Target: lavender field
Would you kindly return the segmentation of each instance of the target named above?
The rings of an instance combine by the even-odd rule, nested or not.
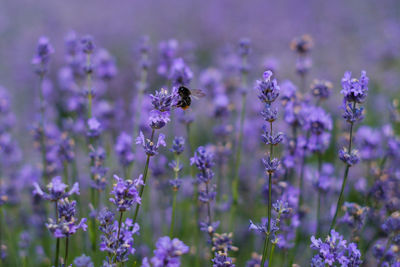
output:
[[[333,266],[400,267],[400,2],[396,0],[307,1],[217,0],[81,1],[3,0],[0,6],[0,266],[149,267],[272,267]]]

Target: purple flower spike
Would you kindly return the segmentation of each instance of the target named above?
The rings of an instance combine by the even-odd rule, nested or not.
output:
[[[311,248],[315,250],[319,250],[319,253],[312,258],[311,265],[313,267],[320,267],[328,265],[330,266],[335,265],[341,266],[356,267],[361,265],[361,252],[357,249],[357,245],[354,243],[347,244],[347,241],[343,239],[341,235],[332,229],[330,235],[328,235],[324,242],[320,239],[316,239],[313,235],[311,238]]]
[[[159,136],[156,144],[149,139],[146,139],[141,131],[140,133],[136,140],[136,144],[141,144],[143,147],[147,155],[152,156],[156,155],[158,154],[158,150],[160,146],[166,146],[165,137],[165,135],[164,134],[160,134]]]
[[[180,257],[184,254],[189,253],[189,247],[184,244],[183,242],[176,238],[171,240],[169,236],[165,236],[158,239],[156,246],[156,250],[154,250],[154,255],[150,260],[153,267],[175,267],[180,266]]]
[[[48,193],[44,192],[40,187],[38,183],[33,183],[34,189],[33,193],[40,196],[44,199],[51,201],[57,201],[63,198],[69,197],[73,194],[80,194],[79,189],[79,185],[78,183],[74,183],[71,189],[72,190],[66,191],[67,187],[69,186],[63,183],[62,184],[62,180],[60,176],[57,176],[53,178],[51,182],[47,185]]]
[[[134,181],[130,180],[125,180],[121,178],[114,174],[114,177],[117,181],[112,190],[111,193],[115,197],[108,199],[117,206],[117,210],[121,212],[128,210],[136,203],[141,205],[141,199],[137,190],[137,186],[143,184],[142,179],[142,175]]]

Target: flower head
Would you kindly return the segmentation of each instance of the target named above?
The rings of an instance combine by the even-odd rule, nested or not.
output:
[[[50,42],[48,38],[44,36],[43,36],[39,38],[37,47],[36,52],[32,60],[32,64],[35,66],[37,74],[40,75],[44,75],[47,71],[48,65],[50,61],[51,55],[52,54],[54,53],[54,49]]]
[[[181,137],[175,136],[174,140],[173,138],[172,146],[170,150],[174,153],[178,155],[182,153],[184,150],[185,141],[184,137]]]
[[[119,160],[122,165],[127,166],[133,162],[134,160],[134,154],[132,150],[132,137],[123,131],[118,137],[115,146],[115,150],[118,156]]]
[[[276,80],[277,79],[272,79],[273,74],[272,71],[266,71],[263,76],[263,80],[259,81],[258,80],[255,88],[258,92],[258,96],[261,101],[265,103],[270,104],[276,100],[279,95],[280,89],[280,88]]]
[[[97,137],[101,134],[102,129],[102,125],[101,124],[96,118],[92,117],[87,122],[88,127],[87,134],[88,137],[96,138]]]
[[[73,194],[80,194],[79,190],[79,186],[78,183],[74,183],[72,187],[69,191],[67,191],[68,185],[64,184],[60,176],[55,176],[47,186],[47,188],[48,192],[44,192],[40,187],[38,183],[34,182],[36,183],[33,184],[34,188],[33,194],[38,195],[44,199],[52,201],[57,201],[64,198],[71,196]]]
[[[329,98],[331,91],[333,87],[332,83],[328,81],[324,80],[314,80],[311,85],[311,94],[319,100],[323,100]]]
[[[219,251],[220,252],[215,253],[215,257],[212,259],[213,267],[235,267],[235,265],[232,260],[227,254],[227,253]]]
[[[130,209],[132,205],[141,203],[141,199],[136,186],[143,185],[142,175],[137,179],[133,181],[129,179],[125,180],[121,178],[116,175],[114,175],[116,182],[111,193],[115,197],[108,199],[117,206],[117,211],[123,212]]]
[[[342,82],[342,87],[341,94],[343,94],[345,103],[350,102],[360,103],[364,102],[367,96],[369,79],[366,74],[366,71],[362,71],[359,79],[353,78],[351,76],[351,72],[347,71],[342,79],[341,84]]]
[[[151,259],[152,267],[171,267],[180,266],[180,257],[184,254],[189,253],[189,247],[184,244],[183,242],[176,238],[171,240],[169,236],[165,236],[158,239],[156,243],[156,248],[154,251],[154,255]]]
[[[314,44],[313,45],[313,40],[311,36],[307,34],[305,34],[292,40],[290,47],[291,49],[299,54],[305,54],[309,52],[312,48]]]
[[[154,95],[152,93],[150,96],[153,109],[157,110],[161,112],[170,111],[174,100],[175,95],[170,93],[165,89],[161,88],[158,92],[157,90]]]
[[[132,219],[126,219],[121,225],[120,230],[118,221],[114,220],[114,214],[106,209],[101,211],[98,218],[99,222],[99,230],[103,233],[100,238],[100,251],[107,251],[112,258],[106,257],[107,261],[118,262],[124,262],[128,260],[128,256],[134,254],[135,252],[133,235],[139,232],[139,226],[136,222],[134,225]]]
[[[147,155],[152,156],[158,154],[158,148],[161,146],[166,146],[165,140],[165,136],[164,134],[160,134],[158,138],[157,143],[152,142],[150,139],[146,139],[141,131],[140,133],[136,140],[136,144],[141,144],[143,147]]]
[[[89,35],[85,35],[81,40],[82,51],[86,54],[92,54],[94,52],[95,46],[93,39],[93,37]]]
[[[90,256],[85,256],[87,255],[83,254],[80,256],[75,258],[73,263],[77,266],[75,267],[94,267],[94,265],[92,261]]]
[[[359,157],[358,152],[357,150],[353,150],[349,153],[348,149],[344,147],[344,148],[339,151],[339,158],[345,163],[350,166],[352,166],[358,163],[359,161]]]
[[[319,253],[313,257],[311,262],[311,266],[316,267],[325,266],[326,264],[330,266],[335,265],[354,267],[360,266],[362,262],[361,259],[361,252],[357,249],[357,245],[354,243],[347,244],[347,241],[343,239],[341,235],[332,229],[330,233],[323,242],[321,239],[316,239],[313,235],[311,238],[312,243],[310,247],[315,250],[319,250]]]
[[[263,157],[262,161],[264,165],[265,169],[268,174],[270,174],[274,173],[277,169],[279,167],[280,163],[279,159],[275,158],[271,158],[269,155],[265,160]]]
[[[173,62],[171,66],[169,77],[169,78],[172,82],[172,85],[176,87],[183,86],[188,86],[193,77],[193,74],[189,67],[187,66],[182,58],[178,58],[173,61]]]

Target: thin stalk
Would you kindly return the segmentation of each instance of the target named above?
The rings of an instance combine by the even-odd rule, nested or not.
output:
[[[330,230],[334,228],[336,221],[338,213],[342,204],[342,201],[344,189],[345,188],[348,175],[350,167],[352,167],[348,164],[347,163],[345,170],[341,188],[341,191],[338,199],[336,208],[335,213],[330,226]],[[348,153],[351,153],[352,145],[353,125],[353,123],[350,123],[350,137],[348,149]],[[356,104],[354,101],[353,108],[354,109],[356,105]]]
[[[384,251],[384,252],[381,258],[379,259],[378,264],[377,266],[381,266],[382,261],[383,261],[386,254],[389,248],[392,241],[392,236],[390,236],[387,241]]]
[[[175,220],[176,204],[177,194],[177,190],[174,189],[173,194],[172,212],[171,217],[171,222],[169,235],[172,239],[173,235]]]
[[[263,252],[261,266],[265,266],[264,265],[267,255],[269,246],[271,225],[272,209],[272,172],[269,172],[268,181],[268,204],[267,211],[268,215],[267,234],[266,241],[267,241],[265,250]],[[273,145],[271,142],[270,147],[269,156],[272,161],[273,155]],[[270,124],[270,134],[273,135],[273,125],[271,121]]]
[[[56,267],[60,266],[58,264],[59,255],[60,243],[60,238],[57,238],[56,241],[56,252],[54,262],[54,266]]]
[[[276,245],[275,243],[273,244],[272,245],[269,256],[268,265],[269,266],[273,266],[272,263],[274,251]]]
[[[173,197],[172,210],[171,219],[170,232],[169,234],[172,239],[173,236],[174,227],[175,221],[176,211],[177,193],[178,188],[173,188]],[[175,179],[176,180],[178,179],[179,173],[179,155],[175,154],[176,161],[176,165],[174,169]]]
[[[58,267],[59,256],[60,242],[60,238],[57,238],[56,241],[56,250],[54,262],[55,267]],[[56,218],[57,222],[59,222],[58,213],[58,201],[56,201],[55,204],[55,210]]]
[[[43,86],[44,74],[39,75],[39,102],[40,108],[39,106],[40,112],[40,123],[39,127],[40,137],[40,145],[42,161],[42,165],[43,169],[42,176],[46,182],[48,178],[47,173],[47,169],[46,150],[46,146],[45,125],[45,106],[44,101]]]
[[[119,244],[120,231],[122,223],[123,213],[121,210],[119,219],[118,224],[117,239],[117,246],[119,245],[118,242]],[[114,264],[116,261],[116,257],[114,257]]]
[[[88,109],[88,117],[89,119],[92,118],[92,79],[92,71],[88,69],[92,67],[91,66],[91,55],[89,54],[87,54],[86,61],[87,69],[88,67],[87,76],[87,85],[88,93],[87,91]]]
[[[148,174],[148,171],[150,159],[150,155],[147,155],[145,166],[143,174],[143,181],[144,185],[141,185],[140,189],[139,196],[142,197],[144,191],[144,187],[145,187]],[[141,205],[139,204],[137,204],[136,207],[133,220],[133,224],[136,223],[138,213]],[[150,141],[153,142],[154,137],[155,129],[152,129],[151,137]]]
[[[338,199],[336,208],[335,213],[330,226],[330,230],[332,230],[334,228],[336,221],[338,213],[339,210],[341,205],[343,194],[347,179],[349,171],[350,165],[346,165],[346,166],[342,183],[341,190],[340,194]]]
[[[321,213],[320,209],[321,203],[321,193],[319,189],[318,188],[317,197],[317,219],[316,217],[317,223],[316,236],[319,236],[320,232],[321,224],[320,219],[321,221]],[[318,184],[321,177],[322,163],[322,155],[319,151],[318,153]]]
[[[239,133],[237,147],[236,145],[235,161],[234,178],[232,182],[232,189],[233,205],[237,206],[238,202],[238,192],[239,174],[241,159],[241,155],[243,136],[243,131],[245,118],[246,108],[246,99],[247,93],[243,92],[242,96],[241,111],[240,116]],[[247,85],[247,74],[244,70],[242,73],[242,86],[244,90],[246,89]],[[245,66],[247,61],[247,57],[245,55],[242,59],[243,63],[243,66]]]
[[[64,266],[68,266],[67,259],[68,261],[68,255],[69,241],[69,237],[66,237],[65,242],[65,251],[64,262]]]

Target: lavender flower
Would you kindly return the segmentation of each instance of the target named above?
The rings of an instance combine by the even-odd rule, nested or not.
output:
[[[89,35],[85,35],[81,40],[82,51],[86,54],[91,54],[93,53],[95,49],[95,45],[93,39],[93,37]]]
[[[57,201],[64,198],[68,197],[74,194],[80,194],[79,190],[79,186],[78,183],[74,183],[71,189],[72,190],[67,191],[68,185],[62,183],[62,180],[60,176],[55,176],[47,186],[48,193],[44,192],[40,187],[38,183],[34,182],[36,183],[33,184],[34,188],[33,194],[38,195],[44,199],[51,201]]]
[[[369,211],[369,207],[362,207],[358,204],[354,203],[345,202],[342,208],[345,212],[344,216],[340,219],[340,222],[344,223],[357,230],[361,229],[364,225]]]
[[[108,199],[117,206],[117,210],[121,212],[128,210],[136,203],[141,205],[141,199],[138,192],[137,187],[140,185],[144,185],[142,179],[142,175],[134,181],[130,180],[125,180],[121,178],[116,175],[114,177],[117,181],[112,190],[111,193],[115,197]]]
[[[85,254],[80,255],[82,256],[77,257],[74,259],[74,263],[76,266],[77,267],[94,267],[94,265],[92,261],[90,256],[86,256]]]
[[[172,63],[169,75],[169,80],[172,81],[172,85],[175,87],[184,86],[188,86],[193,77],[193,74],[189,67],[187,66],[182,58],[177,58]]]
[[[160,146],[166,146],[165,139],[165,135],[163,134],[159,134],[159,136],[157,140],[157,143],[153,143],[150,139],[145,139],[145,138],[142,132],[141,131],[138,138],[137,136],[136,143],[136,144],[140,144],[142,145],[144,149],[146,154],[150,156],[153,156],[158,154],[158,150]]]
[[[176,56],[177,51],[178,47],[178,42],[173,39],[169,39],[171,40],[161,42],[159,45],[160,57],[160,63],[157,69],[158,74],[163,76],[167,78],[170,72],[170,68],[174,59]]]
[[[177,155],[180,155],[184,150],[185,141],[184,137],[180,137],[176,136],[173,140],[172,147],[170,150]]]
[[[294,51],[300,54],[305,54],[309,52],[312,48],[314,44],[311,36],[307,34],[305,34],[292,40],[291,45],[290,43],[290,48]]]
[[[106,209],[101,211],[98,217],[99,223],[99,230],[103,233],[100,238],[101,241],[100,246],[100,250],[108,252],[109,254],[106,258],[106,263],[109,264],[116,262],[124,262],[128,260],[128,256],[134,254],[135,252],[133,235],[139,232],[139,226],[136,222],[134,225],[132,219],[126,219],[124,223],[121,223],[120,230],[118,222],[114,220],[114,214]]]
[[[100,135],[102,130],[102,126],[101,124],[96,118],[92,117],[87,121],[88,129],[87,136],[92,138],[96,138]]]
[[[353,78],[351,76],[351,72],[347,71],[342,79],[342,88],[341,92],[344,96],[344,103],[351,102],[357,103],[361,103],[364,102],[367,96],[369,79],[366,75],[366,71],[362,71],[359,79]]]
[[[313,96],[319,100],[324,100],[330,97],[331,91],[333,87],[332,83],[328,81],[324,80],[314,80],[311,85],[311,92]]]
[[[32,60],[32,64],[35,66],[36,72],[38,75],[42,76],[48,71],[48,67],[50,60],[51,56],[54,52],[54,48],[53,47],[50,43],[48,38],[44,36],[43,36],[39,38],[39,39],[36,52]]]
[[[276,79],[272,79],[273,72],[269,71],[265,71],[263,75],[263,80],[259,81],[257,81],[256,89],[258,92],[258,96],[261,101],[267,104],[270,104],[276,100],[279,95],[280,88],[277,83]]]
[[[134,160],[134,154],[132,150],[132,137],[124,132],[122,132],[118,137],[114,148],[118,156],[120,164],[123,166],[127,166],[131,164]]]
[[[331,233],[327,237],[324,242],[320,239],[316,239],[313,235],[311,238],[312,243],[310,247],[315,250],[319,250],[319,254],[315,255],[312,259],[311,266],[320,267],[326,266],[326,264],[330,266],[338,264],[342,266],[354,267],[362,265],[361,254],[357,247],[356,243],[351,243],[347,244],[347,241],[343,239],[341,235],[334,230],[331,230]]]
[[[61,161],[64,162],[70,162],[75,158],[75,154],[74,149],[75,143],[73,139],[69,137],[68,137],[67,133],[63,133],[61,136],[61,139],[58,145],[58,155]]]
[[[104,49],[100,49],[96,54],[95,60],[96,64],[96,71],[99,78],[108,81],[115,77],[118,71],[115,63],[115,59],[110,55],[108,51]]]
[[[228,253],[221,252],[217,252],[219,253],[215,253],[215,256],[213,260],[212,258],[213,267],[235,267],[235,265],[232,260],[227,254]]]
[[[345,147],[339,151],[339,158],[345,163],[350,166],[352,166],[358,163],[359,162],[359,158],[358,151],[353,149],[351,153],[349,153],[347,148]]]
[[[101,147],[97,147],[95,150],[92,146],[91,148],[91,152],[89,154],[90,158],[93,163],[91,167],[91,171],[92,177],[91,186],[96,189],[100,191],[104,191],[107,184],[106,173],[108,172],[108,168],[104,166],[104,162],[105,160],[106,154],[105,150]]]
[[[67,199],[59,200],[58,211],[59,218],[56,221],[50,218],[46,226],[55,238],[65,238],[75,234],[77,230],[81,228],[85,232],[87,228],[86,222],[86,218],[82,218],[79,223],[75,217],[76,213],[76,201],[71,202]]]
[[[189,247],[184,244],[183,242],[176,238],[171,240],[167,235],[158,239],[156,243],[156,248],[154,251],[154,255],[150,260],[153,267],[179,267],[181,263],[180,259],[182,255],[189,252]],[[151,266],[143,264],[142,266]],[[148,265],[147,259],[143,260],[146,261]]]
[[[279,159],[275,158],[271,158],[269,155],[266,159],[262,159],[262,161],[264,165],[265,169],[268,174],[273,174],[278,168],[280,164],[280,163]]]
[[[211,241],[212,245],[212,251],[217,252],[222,252],[226,253],[230,251],[237,251],[238,249],[237,247],[233,246],[233,233],[222,233],[224,234],[213,233],[213,237]]]

